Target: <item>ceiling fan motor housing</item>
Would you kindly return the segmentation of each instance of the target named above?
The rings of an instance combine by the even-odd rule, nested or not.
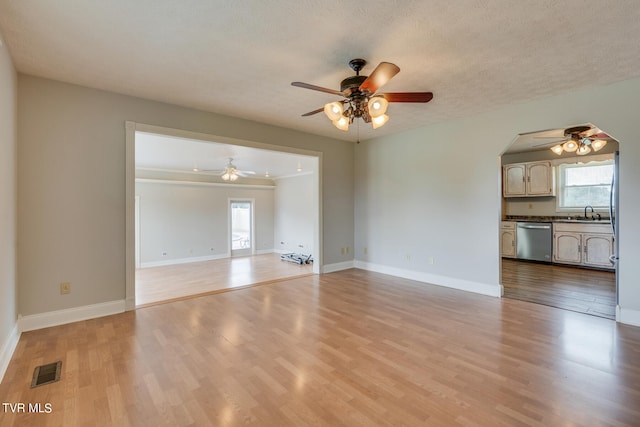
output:
[[[352,76],[342,80],[341,85],[341,92],[345,92],[347,97],[354,93],[367,78],[369,76],[363,76],[355,75],[357,76]]]

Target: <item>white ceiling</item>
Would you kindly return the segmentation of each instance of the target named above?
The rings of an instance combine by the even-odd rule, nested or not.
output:
[[[198,169],[198,174],[207,174],[207,170],[219,171],[225,168],[228,158],[232,158],[234,166],[242,171],[255,171],[253,178],[265,178],[267,171],[271,179],[293,176],[298,174],[314,172],[316,167],[316,158],[308,156],[220,143],[179,138],[141,132],[137,132],[135,139],[135,161],[137,169],[153,169],[162,171],[192,173],[194,168]]]
[[[373,0],[359,3],[334,0],[271,0],[267,1],[183,0],[38,0],[20,1],[0,0],[0,28],[19,72],[67,82],[147,98],[352,141],[358,138],[355,125],[347,133],[336,129],[322,113],[307,118],[299,116],[337,98],[333,95],[290,86],[292,80],[337,89],[342,79],[353,74],[346,63],[357,56],[370,61],[362,74],[368,74],[381,60],[395,63],[403,70],[384,87],[384,91],[433,91],[435,100],[427,104],[392,104],[389,109],[390,122],[374,132],[369,125],[360,124],[360,140],[498,108],[504,105],[640,76],[640,8],[637,0],[539,0],[531,3],[508,0],[443,0],[425,1]]]

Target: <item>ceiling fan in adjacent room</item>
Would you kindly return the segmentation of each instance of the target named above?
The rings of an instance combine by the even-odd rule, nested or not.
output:
[[[557,140],[537,145],[537,147],[554,144],[549,148],[555,153],[560,155],[564,152],[575,152],[579,155],[585,155],[592,151],[598,151],[606,145],[610,137],[599,129],[591,126],[582,125],[568,128],[564,130],[564,137],[558,140],[558,137],[534,137],[537,138],[551,138]]]
[[[254,171],[241,170],[236,167],[232,162],[234,158],[227,158],[227,163],[224,169],[220,170],[203,170],[203,172],[211,172],[215,174],[220,176],[223,180],[232,182],[237,180],[239,176],[240,177],[246,177],[249,175],[255,175]]]
[[[369,76],[360,75],[360,72],[367,62],[363,59],[353,59],[348,64],[357,74],[341,81],[340,91],[317,86],[301,82],[291,82],[293,86],[329,93],[343,97],[340,101],[328,103],[322,108],[303,114],[304,117],[313,115],[323,111],[337,128],[346,131],[356,118],[361,118],[367,123],[371,123],[374,129],[384,125],[389,120],[389,116],[385,114],[390,102],[418,103],[428,103],[433,97],[433,92],[402,92],[378,93],[377,91],[399,72],[400,68],[394,64],[387,62],[381,62]]]

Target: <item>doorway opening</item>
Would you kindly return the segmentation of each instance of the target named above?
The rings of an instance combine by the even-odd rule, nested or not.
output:
[[[126,310],[132,310],[139,306],[261,284],[309,274],[319,274],[322,263],[321,202],[320,193],[322,154],[318,152],[127,122],[126,133],[126,226]],[[280,253],[290,252],[299,247],[314,255],[314,264],[302,266],[280,261]],[[149,293],[142,297],[140,293],[150,289]]]
[[[253,254],[253,204],[253,200],[230,200],[229,204],[230,216],[230,239],[231,244],[230,249],[231,257],[246,256]]]
[[[501,214],[500,239],[500,281],[503,287],[503,297],[526,301],[615,320],[618,299],[617,280],[617,246],[619,230],[616,223],[618,158],[619,142],[593,124],[588,123],[578,126],[519,134],[500,157],[502,193],[500,210]]]

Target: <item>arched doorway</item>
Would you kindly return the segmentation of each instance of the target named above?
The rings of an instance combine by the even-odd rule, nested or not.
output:
[[[617,242],[615,223],[617,158],[619,151],[619,142],[593,124],[587,123],[578,126],[519,134],[501,156],[502,184],[500,241],[501,253],[501,281],[504,291],[503,297],[532,302],[615,320],[617,300],[616,264]]]

